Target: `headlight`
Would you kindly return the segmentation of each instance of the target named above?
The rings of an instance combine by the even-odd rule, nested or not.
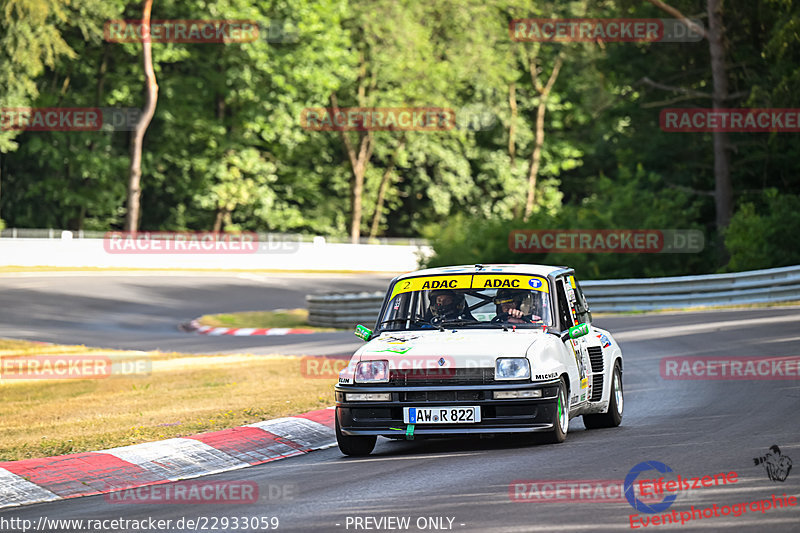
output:
[[[389,377],[388,360],[376,360],[374,361],[363,361],[358,363],[355,374],[355,383],[380,383],[389,381]]]
[[[496,360],[496,364],[495,379],[500,380],[510,380],[527,379],[531,377],[530,364],[527,358],[502,358]]]

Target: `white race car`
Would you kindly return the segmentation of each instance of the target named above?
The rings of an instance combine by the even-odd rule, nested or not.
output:
[[[582,415],[586,428],[619,426],[623,414],[622,353],[610,332],[593,327],[589,307],[571,268],[534,265],[472,265],[428,269],[399,276],[391,281],[374,331],[359,325],[355,333],[366,341],[340,375],[336,389],[336,434],[340,450],[347,455],[368,455],[374,448],[377,436],[405,439],[507,433],[537,433],[542,442],[563,443],[571,418]]]

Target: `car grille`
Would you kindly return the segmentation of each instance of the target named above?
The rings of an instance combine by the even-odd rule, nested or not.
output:
[[[446,402],[455,401],[459,402],[470,401],[482,401],[486,399],[491,399],[490,393],[481,390],[469,391],[412,391],[400,393],[400,401],[413,402]]]
[[[604,367],[602,347],[593,346],[588,348],[589,357],[593,374],[592,393],[590,401],[600,401],[603,393],[603,373]]]
[[[599,373],[603,372],[604,368],[602,348],[597,346],[593,346],[588,348],[589,356],[593,373]]]
[[[391,370],[388,385],[393,386],[437,386],[486,385],[495,383],[493,368],[466,369],[462,368],[444,368],[422,369],[405,369]]]
[[[600,401],[602,397],[603,389],[603,374],[597,374],[593,376],[593,382],[592,393],[590,401]]]

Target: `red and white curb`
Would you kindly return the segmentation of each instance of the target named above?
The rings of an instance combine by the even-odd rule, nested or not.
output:
[[[225,430],[92,452],[7,462],[0,462],[0,508],[106,493],[203,476],[265,463],[330,447],[336,444],[334,425],[334,407],[290,417],[279,418]]]
[[[228,335],[237,336],[279,335],[296,334],[306,334],[315,333],[314,330],[303,328],[230,328],[224,327],[202,326],[196,319],[180,327],[185,331],[191,331],[196,333],[214,336]]]

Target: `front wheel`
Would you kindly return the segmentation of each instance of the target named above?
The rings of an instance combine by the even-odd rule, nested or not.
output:
[[[542,433],[539,437],[540,442],[552,444],[560,443],[564,442],[568,430],[569,420],[569,398],[563,376],[560,380],[556,405],[554,416],[554,429],[546,433]]]
[[[583,415],[584,424],[587,429],[606,428],[619,426],[622,420],[624,399],[620,365],[615,362],[614,371],[612,375],[611,391],[608,412],[600,414],[591,414]]]
[[[365,456],[370,454],[373,450],[375,446],[377,438],[376,436],[350,436],[342,434],[339,422],[338,413],[336,413],[335,420],[335,429],[338,447],[343,454],[350,456]]]

